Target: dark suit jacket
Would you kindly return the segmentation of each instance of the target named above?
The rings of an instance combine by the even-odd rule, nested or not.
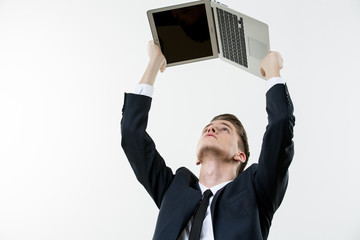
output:
[[[293,128],[295,121],[293,114],[293,106],[286,85],[277,84],[266,93],[266,108],[268,115],[268,124],[263,139],[262,148],[258,163],[250,166],[233,181],[217,192],[212,202],[211,207],[214,237],[219,240],[236,240],[243,239],[248,240],[267,239],[273,215],[281,203],[287,187],[288,177],[288,168],[292,160],[294,152],[293,141]],[[156,149],[153,141],[147,133],[146,129],[151,102],[151,98],[145,96],[133,94],[125,94],[123,116],[121,122],[122,146],[139,182],[143,185],[153,199],[160,210],[153,239],[168,240],[177,239],[189,221],[201,197],[201,193],[198,183],[198,178],[186,168],[179,168],[174,175],[172,170],[166,166],[165,162]]]

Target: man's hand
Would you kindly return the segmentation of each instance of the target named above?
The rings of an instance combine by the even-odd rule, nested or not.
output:
[[[260,65],[260,69],[262,76],[266,77],[266,81],[267,80],[273,77],[280,77],[280,71],[283,67],[283,60],[280,53],[278,52],[276,52],[270,51],[264,58],[261,63]]]
[[[148,53],[150,61],[149,65],[150,64],[151,64],[155,67],[159,67],[157,68],[161,71],[159,72],[164,72],[166,68],[166,60],[159,47],[153,41],[149,41],[148,46]]]
[[[147,67],[140,82],[140,84],[147,84],[153,86],[158,72],[164,72],[166,68],[166,60],[159,47],[152,41],[151,40],[148,44],[148,48],[149,62]]]

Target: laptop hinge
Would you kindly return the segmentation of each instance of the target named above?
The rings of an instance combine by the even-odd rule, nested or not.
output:
[[[219,44],[218,39],[217,31],[215,22],[214,9],[215,8],[211,7],[212,16],[214,29],[215,30],[215,34],[216,38],[215,36],[217,46],[218,54],[220,54]]]

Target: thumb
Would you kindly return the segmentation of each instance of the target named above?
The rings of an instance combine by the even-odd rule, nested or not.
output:
[[[260,70],[261,75],[264,77],[266,76],[264,69],[261,67]]]
[[[161,67],[160,68],[160,72],[163,73],[166,69],[166,65],[167,63],[165,58],[164,61]]]
[[[282,69],[283,67],[283,59],[280,53],[278,52],[273,52],[276,54],[276,58],[279,68]]]

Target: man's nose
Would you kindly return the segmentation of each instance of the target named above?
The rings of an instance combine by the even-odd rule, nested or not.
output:
[[[212,127],[214,126],[209,126],[209,128],[207,130],[208,133],[213,132],[211,133],[216,133],[216,128]]]

